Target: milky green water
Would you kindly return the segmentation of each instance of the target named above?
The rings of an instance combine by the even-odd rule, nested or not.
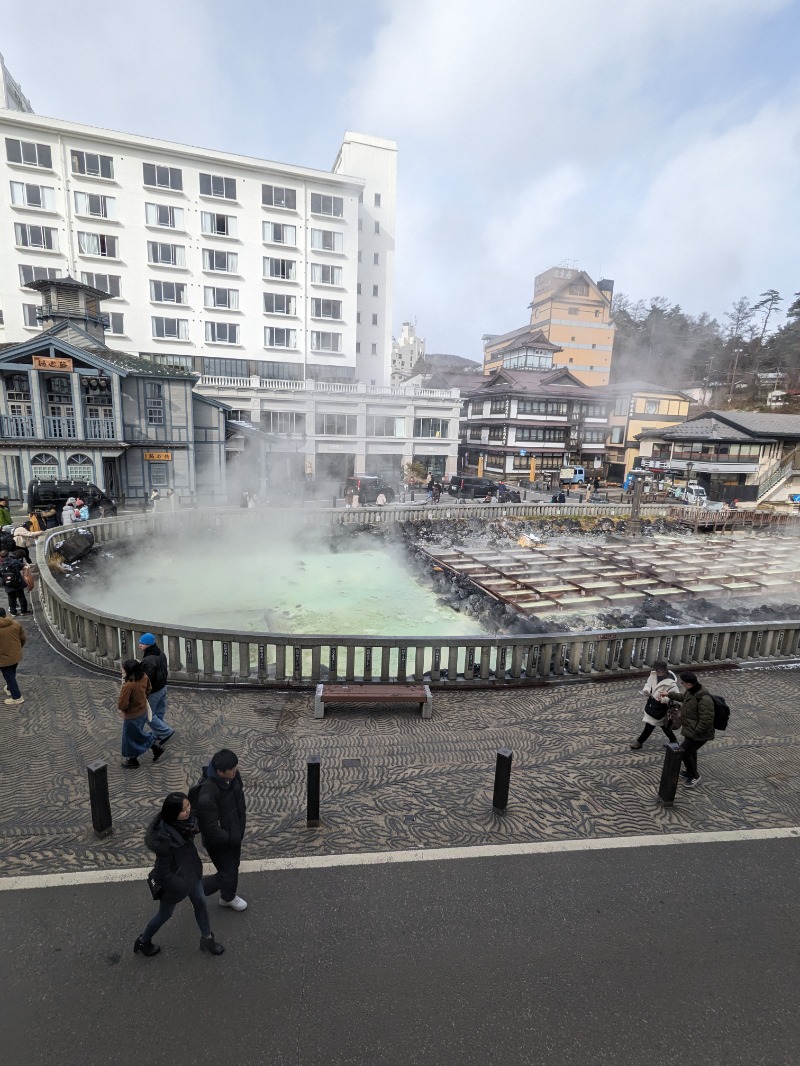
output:
[[[235,546],[205,540],[191,544],[157,543],[144,554],[115,558],[113,553],[97,558],[83,579],[68,583],[71,596],[91,607],[157,624],[280,634],[407,636],[447,636],[478,635],[484,632],[474,619],[437,603],[435,593],[420,585],[405,567],[401,553],[386,549],[366,549],[335,554],[324,548],[311,552],[286,544],[271,546],[267,534],[262,542]]]

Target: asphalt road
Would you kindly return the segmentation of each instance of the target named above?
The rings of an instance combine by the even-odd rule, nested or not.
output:
[[[8,1064],[154,1065],[221,1062],[247,1066],[516,1064],[646,1066],[794,1066],[800,1059],[798,840],[783,839],[305,870],[245,875],[240,887],[252,906],[241,915],[212,906],[212,925],[228,951],[220,959],[201,955],[190,909],[186,903],[156,938],[163,952],[150,961],[132,954],[132,944],[153,907],[143,883],[115,884],[0,892],[2,1060]]]

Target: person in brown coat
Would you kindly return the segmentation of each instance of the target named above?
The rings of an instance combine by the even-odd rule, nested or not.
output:
[[[4,702],[11,705],[18,705],[25,702],[18,685],[16,678],[16,670],[23,657],[23,646],[26,640],[26,635],[22,625],[7,616],[5,609],[0,608],[0,667],[5,683],[5,690],[7,697]]]
[[[138,756],[152,748],[154,763],[164,754],[164,748],[158,744],[152,733],[145,733],[144,727],[147,722],[148,703],[147,696],[151,689],[150,681],[138,660],[130,659],[122,663],[123,682],[118,700],[118,708],[123,719],[121,751],[123,758],[121,766],[126,769],[140,767]]]

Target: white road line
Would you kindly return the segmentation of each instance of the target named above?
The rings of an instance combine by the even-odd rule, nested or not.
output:
[[[516,844],[347,854],[337,854],[244,861],[241,865],[242,873],[275,872],[293,870],[401,863],[518,856],[694,844],[745,842],[796,837],[800,839],[800,826],[751,830],[668,834],[533,842]],[[79,871],[0,878],[0,892],[36,888],[46,888],[133,881],[146,878],[150,867]],[[206,868],[209,873],[212,868],[206,863]]]

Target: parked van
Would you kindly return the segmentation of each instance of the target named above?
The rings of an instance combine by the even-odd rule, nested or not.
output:
[[[562,485],[569,484],[581,484],[585,483],[585,471],[583,467],[562,467],[559,473],[559,480]]]
[[[698,485],[694,486],[691,483],[684,491],[682,498],[687,505],[703,507],[707,504],[707,495],[704,488]]]
[[[393,502],[396,493],[381,477],[364,475],[355,475],[348,478],[345,485],[345,496],[358,495],[360,505],[374,504],[380,492],[385,495],[387,503]]]
[[[490,479],[476,476],[461,476],[453,475],[447,487],[450,495],[459,497],[463,496],[471,499],[484,498],[488,495],[497,495],[498,485]]]
[[[59,514],[67,500],[71,497],[81,498],[89,509],[90,518],[96,518],[117,515],[117,508],[114,500],[96,485],[85,481],[56,480],[54,481],[33,481],[29,483],[27,491],[27,506],[29,513],[38,510],[46,510],[55,507]]]

